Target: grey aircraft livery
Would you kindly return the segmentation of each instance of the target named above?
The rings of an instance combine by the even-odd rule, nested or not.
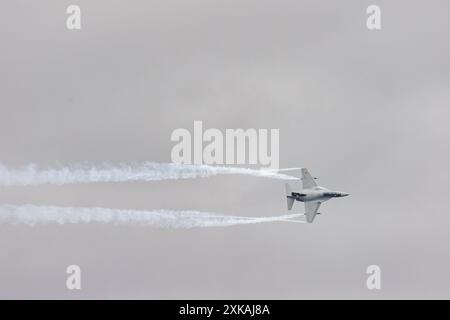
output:
[[[321,203],[326,201],[332,198],[336,198],[348,196],[349,194],[344,192],[338,191],[333,191],[317,185],[315,180],[316,178],[312,177],[307,168],[301,168],[301,177],[303,188],[296,192],[292,192],[290,185],[286,183],[286,190],[287,204],[288,210],[291,210],[295,201],[304,202],[305,208],[305,214],[307,223],[312,223],[315,217],[318,212]]]

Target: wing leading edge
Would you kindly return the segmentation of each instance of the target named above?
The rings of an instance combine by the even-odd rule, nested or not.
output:
[[[318,211],[321,204],[321,202],[317,201],[308,201],[310,202],[305,202],[305,212],[306,218],[308,223],[312,223]]]
[[[301,172],[302,178],[301,178],[303,186],[304,189],[308,189],[317,186],[317,184],[315,180],[311,175],[308,170],[309,169],[303,168],[302,167]]]

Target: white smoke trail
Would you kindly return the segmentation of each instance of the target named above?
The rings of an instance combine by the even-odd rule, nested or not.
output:
[[[83,183],[106,182],[147,181],[172,180],[198,178],[229,174],[247,175],[274,179],[291,180],[299,180],[296,177],[280,173],[274,170],[259,170],[244,168],[219,166],[201,165],[194,165],[167,163],[143,162],[144,163],[124,164],[115,165],[107,164],[98,165],[82,164],[52,168],[40,168],[35,165],[30,165],[17,169],[10,169],[0,163],[0,186],[31,186],[47,184],[57,185]]]
[[[131,225],[150,226],[158,228],[180,228],[184,229],[204,227],[222,227],[235,225],[252,224],[268,222],[285,221],[302,216],[301,214],[295,214],[267,217],[243,217],[220,215],[212,213],[195,211],[157,210],[150,211],[128,210],[124,209],[68,207],[25,205],[0,205],[0,222],[15,224],[24,224],[32,226],[52,223],[61,224],[102,223],[109,223],[119,225],[127,224]]]

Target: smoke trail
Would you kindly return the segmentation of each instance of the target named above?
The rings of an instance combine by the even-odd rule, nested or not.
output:
[[[150,211],[128,210],[124,209],[68,207],[23,205],[2,205],[0,208],[0,222],[16,224],[24,224],[32,226],[51,223],[64,224],[97,223],[109,223],[119,225],[129,224],[128,225],[150,226],[158,228],[180,228],[184,229],[204,227],[221,227],[237,225],[262,223],[267,222],[286,221],[303,215],[296,214],[268,217],[243,217],[220,215],[212,213],[195,211],[157,210]],[[299,221],[305,222],[302,220],[294,220]]]
[[[0,186],[31,186],[47,184],[59,185],[81,183],[108,182],[143,181],[175,180],[180,179],[187,179],[208,177],[218,175],[235,174],[286,180],[297,180],[298,178],[286,174],[282,174],[275,170],[259,170],[244,168],[219,166],[201,165],[194,165],[167,163],[144,162],[142,163],[110,165],[112,164],[103,164],[98,166],[87,164],[82,164],[52,168],[40,168],[35,165],[30,165],[17,169],[10,169],[0,164]]]

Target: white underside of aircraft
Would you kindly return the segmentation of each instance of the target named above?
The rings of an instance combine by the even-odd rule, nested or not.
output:
[[[324,202],[332,198],[343,197],[350,195],[344,192],[330,190],[323,187],[318,186],[315,180],[306,168],[301,168],[301,177],[303,188],[296,192],[292,192],[290,185],[286,183],[286,192],[287,204],[288,210],[291,210],[295,201],[304,202],[306,220],[308,223],[312,223],[316,215],[322,202]]]

